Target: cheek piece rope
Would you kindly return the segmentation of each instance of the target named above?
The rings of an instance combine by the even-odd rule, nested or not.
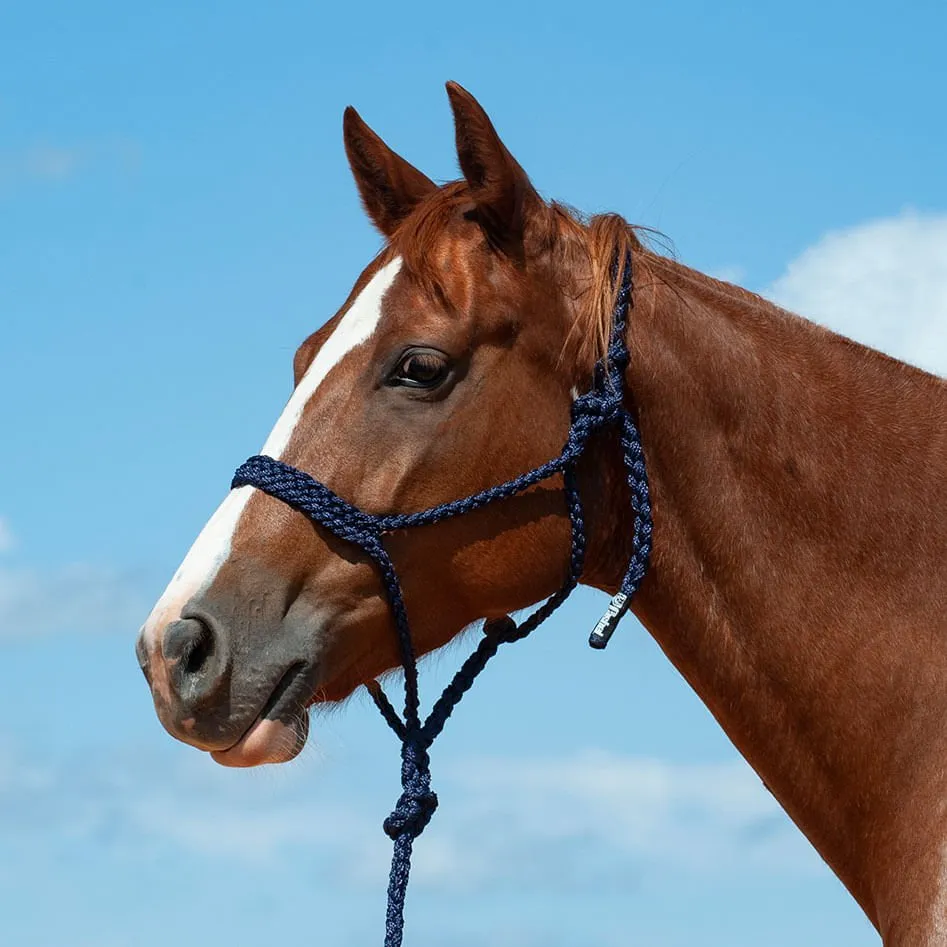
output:
[[[388,892],[385,947],[401,947],[404,905],[414,839],[422,833],[439,804],[431,787],[429,749],[459,701],[502,643],[520,640],[548,618],[574,590],[582,573],[586,541],[583,511],[577,484],[576,466],[593,433],[613,426],[618,429],[634,515],[633,550],[619,590],[589,637],[591,647],[604,649],[647,571],[652,543],[652,520],[647,476],[638,428],[623,403],[624,375],[629,359],[626,337],[627,319],[632,300],[631,257],[628,253],[620,272],[617,258],[612,267],[613,280],[620,280],[607,356],[596,365],[590,390],[573,401],[568,439],[559,456],[529,472],[468,497],[409,514],[372,515],[353,506],[307,474],[267,456],[253,456],[236,471],[232,487],[253,486],[286,503],[338,537],[359,546],[376,565],[385,587],[399,641],[404,674],[405,714],[400,717],[376,680],[366,685],[381,714],[401,742],[401,768],[402,794],[383,828],[394,844]],[[517,626],[509,616],[484,622],[484,636],[441,695],[425,721],[420,720],[416,657],[400,583],[381,537],[397,530],[433,524],[517,494],[561,472],[571,523],[570,572],[562,588]]]

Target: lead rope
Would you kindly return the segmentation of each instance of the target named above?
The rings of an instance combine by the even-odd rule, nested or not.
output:
[[[397,632],[404,674],[404,714],[400,717],[376,680],[365,685],[384,719],[401,742],[401,796],[383,828],[394,844],[388,890],[385,947],[400,947],[403,938],[404,906],[414,840],[424,831],[439,803],[431,785],[429,751],[454,709],[501,644],[524,639],[566,600],[578,583],[583,568],[586,540],[583,512],[575,468],[593,433],[613,424],[618,427],[634,515],[632,553],[620,587],[589,638],[591,647],[604,648],[647,572],[652,542],[652,521],[647,477],[638,426],[624,405],[624,375],[629,359],[626,337],[628,311],[632,301],[631,253],[625,255],[620,273],[617,258],[612,267],[613,280],[619,283],[607,356],[595,366],[592,388],[573,402],[568,440],[558,457],[514,479],[467,497],[411,514],[375,515],[359,510],[307,474],[268,456],[253,456],[236,471],[231,487],[253,486],[282,501],[342,539],[358,545],[376,564],[384,585]],[[562,588],[518,625],[509,616],[485,621],[483,638],[452,679],[424,721],[420,720],[417,663],[401,587],[394,565],[381,540],[385,533],[435,523],[517,494],[558,473],[562,473],[571,526],[570,572]]]

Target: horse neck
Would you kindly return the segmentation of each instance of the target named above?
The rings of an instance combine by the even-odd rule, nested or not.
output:
[[[638,413],[652,490],[655,529],[652,568],[635,602],[636,613],[760,776],[870,915],[877,919],[888,882],[878,877],[872,850],[914,804],[917,820],[941,798],[947,685],[947,496],[947,384],[784,312],[758,297],[644,253],[636,263],[635,305],[631,318],[628,387]],[[627,507],[619,462],[602,458],[590,575],[589,582],[613,592],[629,554],[630,518],[614,515]]]

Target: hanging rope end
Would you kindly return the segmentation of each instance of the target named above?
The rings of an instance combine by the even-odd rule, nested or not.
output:
[[[605,613],[595,626],[589,637],[589,644],[593,649],[600,650],[605,648],[621,619],[629,609],[631,598],[623,592],[618,592],[612,598]]]

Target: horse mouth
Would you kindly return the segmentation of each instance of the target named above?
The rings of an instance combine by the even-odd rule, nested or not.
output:
[[[219,764],[232,767],[248,767],[271,763],[288,762],[297,756],[307,741],[309,729],[309,720],[307,709],[313,698],[313,669],[304,662],[295,662],[284,672],[259,712],[236,742],[227,749],[212,751],[211,756]]]

